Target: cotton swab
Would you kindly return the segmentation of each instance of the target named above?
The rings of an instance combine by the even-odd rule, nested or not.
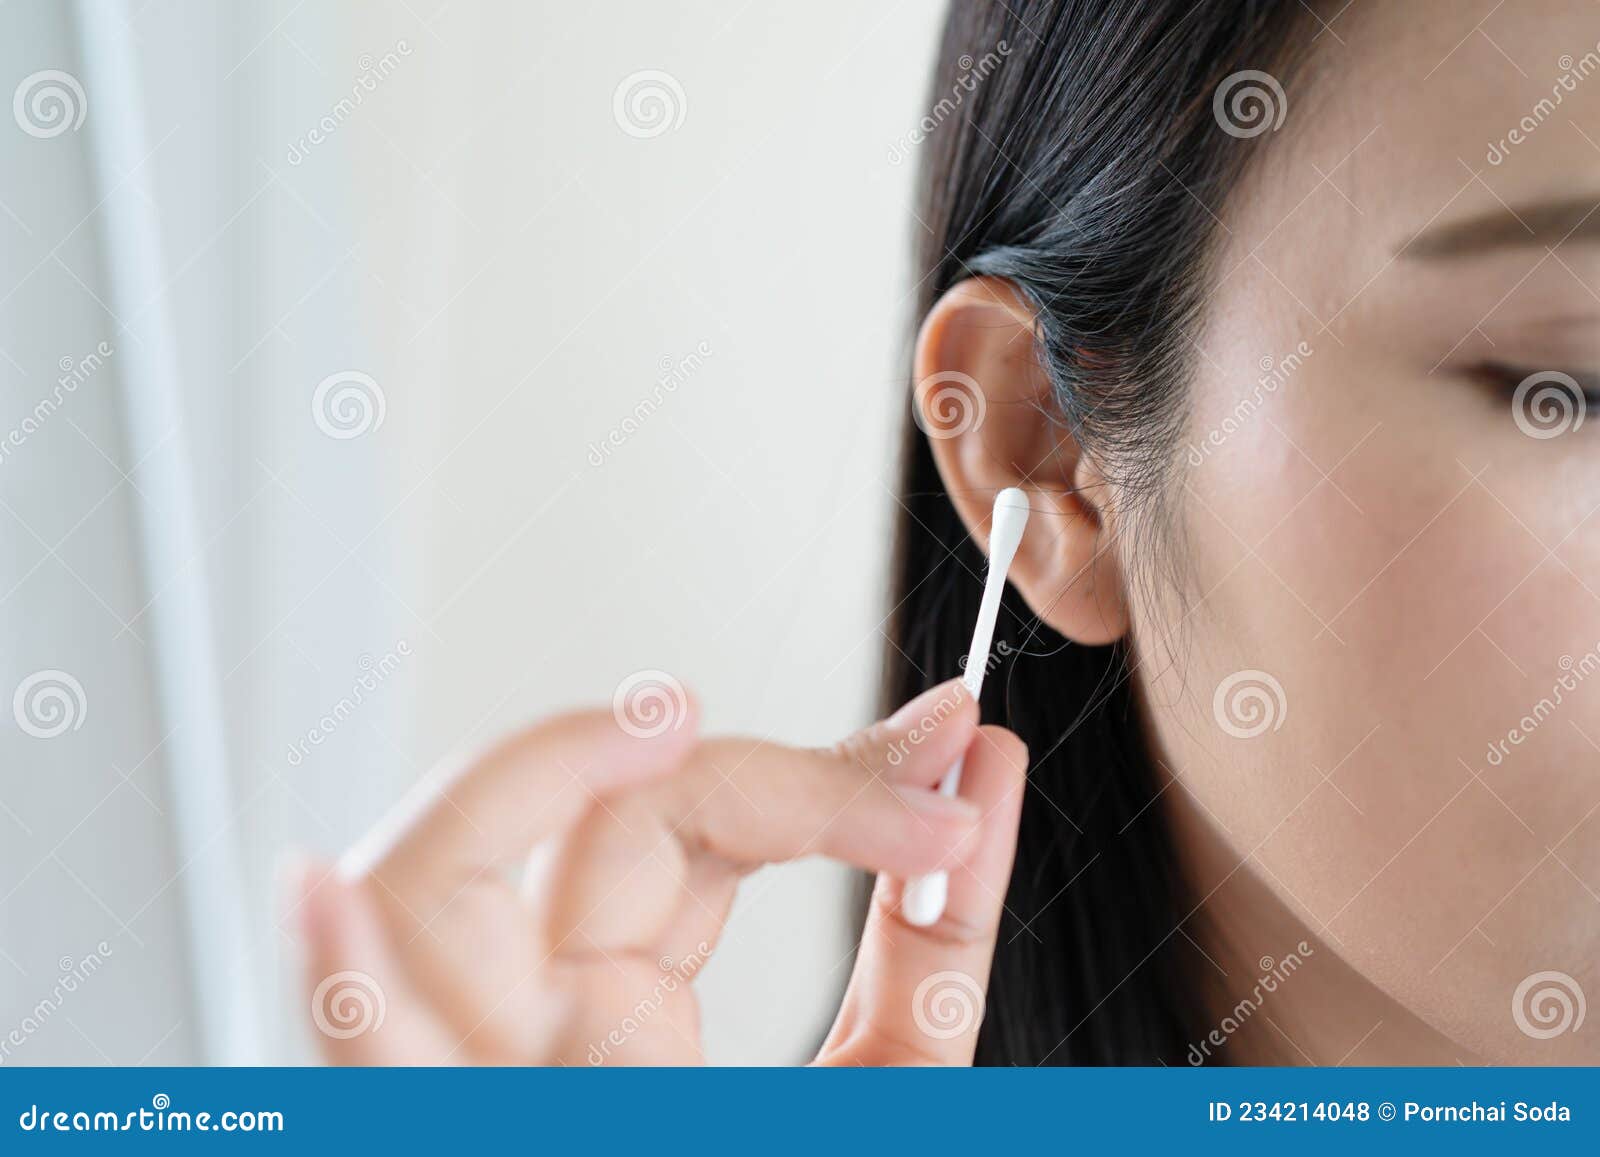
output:
[[[1020,542],[1029,514],[1028,500],[1022,489],[1008,488],[998,493],[993,508],[989,541],[989,568],[962,678],[963,685],[974,700],[978,701],[991,655],[992,640],[1007,574]],[[944,912],[948,891],[948,872],[941,870],[906,881],[902,900],[902,916],[911,926],[926,927],[935,924]],[[954,797],[958,792],[965,758],[959,756],[939,786],[940,794]]]

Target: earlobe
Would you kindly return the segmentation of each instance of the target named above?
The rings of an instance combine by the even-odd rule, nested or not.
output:
[[[1069,639],[1093,646],[1115,641],[1127,631],[1126,600],[1106,518],[1104,481],[1056,415],[1050,380],[1036,358],[1034,311],[1025,297],[1011,282],[983,276],[958,283],[940,298],[920,328],[914,362],[914,414],[929,443],[947,492],[976,541],[987,544],[989,512],[996,492],[1012,485],[1027,491],[1034,515],[1011,570],[1011,580],[1034,612]]]

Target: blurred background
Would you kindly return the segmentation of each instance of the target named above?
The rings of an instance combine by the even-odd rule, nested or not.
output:
[[[286,848],[339,852],[442,756],[565,704],[602,701],[638,670],[667,671],[699,694],[711,729],[828,742],[870,718],[879,659],[895,435],[904,413],[913,175],[940,6],[646,2],[610,6],[442,0],[350,4],[10,0],[0,11],[0,92],[15,94],[0,131],[0,665],[0,997],[0,1064],[296,1063],[313,1057],[274,876]],[[722,952],[700,978],[711,1059],[729,1063],[795,1062],[820,1040],[850,969],[853,878],[815,861],[759,873],[746,885]]]

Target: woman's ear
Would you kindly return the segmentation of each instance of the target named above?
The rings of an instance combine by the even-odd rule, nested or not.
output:
[[[1055,414],[1048,377],[1036,360],[1034,311],[1011,282],[981,276],[960,283],[942,295],[921,326],[915,353],[915,415],[929,442],[946,489],[973,537],[986,545],[992,503],[998,490],[1015,486],[1027,492],[1033,513],[1009,576],[1032,610],[1064,636],[1091,646],[1120,639],[1128,628],[1127,602],[1104,511],[1105,481]]]

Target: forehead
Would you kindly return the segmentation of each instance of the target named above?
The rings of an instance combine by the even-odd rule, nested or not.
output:
[[[1223,269],[1248,272],[1258,295],[1262,279],[1274,283],[1272,292],[1321,324],[1337,325],[1358,298],[1382,297],[1381,284],[1410,239],[1427,230],[1556,198],[1600,200],[1600,5],[1590,0],[1408,0],[1405,4],[1355,0],[1342,10],[1322,8],[1304,35],[1314,37],[1306,67],[1288,91],[1288,108],[1279,132],[1239,144],[1263,150],[1221,217],[1226,230]]]
[[[1404,4],[1353,5],[1341,43],[1328,43],[1337,25],[1319,37],[1317,61],[1324,100],[1311,99],[1309,111],[1325,131],[1307,133],[1305,145],[1319,151],[1373,130],[1372,149],[1354,171],[1380,183],[1385,173],[1423,183],[1430,194],[1457,186],[1472,172],[1491,172],[1504,187],[1529,194],[1552,191],[1558,182],[1549,171],[1551,162],[1566,159],[1594,167],[1600,163],[1600,144],[1571,128],[1574,123],[1592,125],[1600,103],[1600,31],[1600,8],[1590,0],[1520,0],[1515,4],[1482,0],[1409,0]],[[1404,184],[1387,187],[1389,193],[1407,193]],[[1524,139],[1518,144],[1507,141],[1514,129]]]
[[[1303,235],[1307,228],[1333,230],[1386,257],[1423,229],[1521,203],[1591,191],[1600,199],[1600,6],[1592,0],[1408,0],[1401,4],[1356,0],[1335,16],[1309,23],[1310,61],[1288,92],[1288,110],[1278,131],[1241,145],[1263,151],[1223,221],[1252,246],[1270,244],[1278,234]]]

